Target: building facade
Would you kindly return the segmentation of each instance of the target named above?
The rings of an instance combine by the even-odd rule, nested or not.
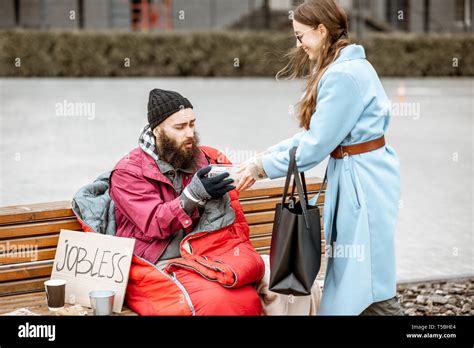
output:
[[[38,29],[133,30],[150,31],[173,30],[201,30],[224,29],[232,26],[243,18],[263,9],[267,12],[266,19],[283,15],[303,0],[1,0],[0,5],[0,28],[23,28]],[[466,32],[473,31],[472,22],[474,7],[474,0],[338,0],[348,13],[351,23],[351,30],[364,32],[373,30],[382,31],[431,32]]]

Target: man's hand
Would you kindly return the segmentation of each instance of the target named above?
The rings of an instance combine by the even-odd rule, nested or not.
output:
[[[226,193],[236,188],[231,184],[235,181],[232,179],[226,179],[230,174],[227,172],[214,177],[210,178],[206,175],[211,171],[211,165],[201,169],[195,174],[196,180],[199,179],[207,194],[213,198],[220,198]]]
[[[211,171],[211,166],[206,166],[208,167],[201,168],[193,177],[189,185],[185,189],[183,193],[190,199],[195,201],[199,201],[201,204],[206,202],[211,199],[219,198],[229,191],[230,191],[236,188],[231,184],[235,181],[232,179],[226,179],[229,175],[229,173],[224,173],[210,179],[207,175]]]

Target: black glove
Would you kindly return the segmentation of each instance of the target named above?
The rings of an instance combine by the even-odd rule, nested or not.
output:
[[[185,196],[191,195],[193,200],[201,202],[205,202],[211,199],[222,197],[226,193],[236,188],[230,184],[235,181],[232,179],[226,179],[229,175],[229,173],[224,173],[212,178],[205,176],[211,171],[211,166],[206,166],[208,167],[201,168],[194,176],[189,184],[185,189]]]
[[[213,198],[220,198],[226,193],[236,188],[231,184],[235,181],[232,179],[226,179],[230,174],[226,172],[217,176],[210,178],[206,175],[211,171],[211,165],[201,169],[195,174],[198,177],[207,193]]]

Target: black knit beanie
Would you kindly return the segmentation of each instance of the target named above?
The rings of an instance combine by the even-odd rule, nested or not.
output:
[[[154,89],[149,92],[148,111],[148,120],[150,127],[152,130],[167,118],[176,112],[186,108],[193,108],[193,107],[189,100],[177,92],[159,89]]]

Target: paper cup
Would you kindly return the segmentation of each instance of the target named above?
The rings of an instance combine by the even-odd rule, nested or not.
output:
[[[240,174],[237,173],[238,168],[239,167],[235,165],[217,164],[212,164],[211,166],[211,170],[208,174],[208,177],[214,177],[224,173],[227,172],[229,173],[229,177],[226,179],[232,179],[235,181],[232,185],[236,186],[238,183],[240,179]]]
[[[63,309],[65,304],[65,291],[66,281],[61,279],[51,279],[44,282],[47,299],[49,311],[57,311]]]

